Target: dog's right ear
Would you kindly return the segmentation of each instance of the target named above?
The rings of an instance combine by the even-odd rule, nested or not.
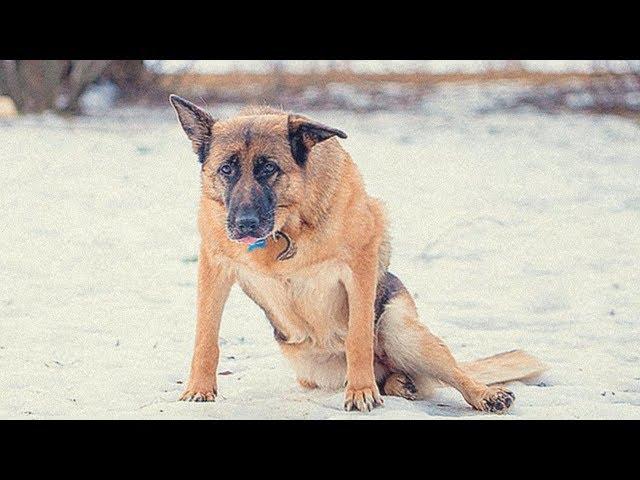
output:
[[[199,160],[202,164],[206,159],[212,137],[212,127],[216,120],[207,112],[188,101],[176,95],[171,94],[170,101],[176,112],[179,120],[183,129],[192,143],[194,152],[198,154]]]
[[[297,164],[303,167],[306,162],[308,154],[311,148],[318,143],[335,136],[345,139],[347,136],[343,131],[312,121],[300,115],[290,114],[288,117],[288,129],[289,141],[292,154]]]

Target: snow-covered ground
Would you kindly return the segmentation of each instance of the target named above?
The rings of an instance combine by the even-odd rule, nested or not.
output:
[[[195,327],[198,167],[189,144],[170,111],[115,111],[108,116],[67,120],[30,117],[0,122],[0,418],[404,418],[640,418],[640,128],[626,119],[568,114],[548,116],[530,111],[478,114],[468,95],[438,95],[423,114],[318,112],[311,115],[350,134],[343,144],[360,166],[370,193],[385,200],[392,220],[393,247],[392,269],[415,294],[423,321],[448,343],[460,361],[522,347],[545,361],[551,369],[534,382],[510,384],[518,399],[506,417],[479,414],[471,410],[456,391],[443,388],[432,401],[413,402],[387,397],[385,406],[367,415],[341,411],[343,392],[302,391],[279,352],[262,312],[235,288],[224,311],[218,399],[215,403],[185,403],[176,401],[187,379]],[[234,109],[213,109],[218,116],[233,113]]]

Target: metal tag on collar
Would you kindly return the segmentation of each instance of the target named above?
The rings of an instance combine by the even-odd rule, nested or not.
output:
[[[247,250],[249,252],[253,251],[253,250],[265,248],[266,244],[266,240],[264,237],[263,239],[259,239],[257,240],[253,243],[248,245]]]

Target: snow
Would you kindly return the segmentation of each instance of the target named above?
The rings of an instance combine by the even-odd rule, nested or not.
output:
[[[459,418],[640,418],[640,275],[637,263],[640,252],[640,129],[630,120],[574,114],[545,115],[528,110],[479,113],[468,95],[441,91],[423,113],[322,111],[309,114],[318,120],[346,131],[350,137],[342,142],[361,168],[369,193],[386,201],[390,215],[394,250],[391,268],[415,295],[422,321],[446,341],[460,361],[523,347],[552,368],[537,380],[509,384],[518,398],[508,416],[475,413],[454,389],[441,389],[431,401],[412,402],[386,396],[385,406],[369,414],[342,412],[343,392],[303,391],[280,353],[260,309],[234,287],[223,316],[218,400],[212,404],[176,402],[186,382],[194,336],[198,237],[195,220],[200,178],[196,158],[170,110],[116,110],[105,116],[65,119],[47,115],[0,121],[0,210],[4,225],[0,234],[0,418],[284,418],[310,419],[381,418],[424,419]],[[236,108],[212,108],[219,117],[236,112]]]

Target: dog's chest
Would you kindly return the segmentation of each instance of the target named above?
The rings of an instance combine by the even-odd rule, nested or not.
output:
[[[262,308],[273,326],[278,340],[290,344],[298,344],[306,342],[323,349],[342,350],[348,323],[348,303],[345,289],[339,278],[339,271],[332,263],[328,262],[316,266],[307,268],[294,274],[273,276],[242,268],[237,274],[238,282],[244,292]]]

